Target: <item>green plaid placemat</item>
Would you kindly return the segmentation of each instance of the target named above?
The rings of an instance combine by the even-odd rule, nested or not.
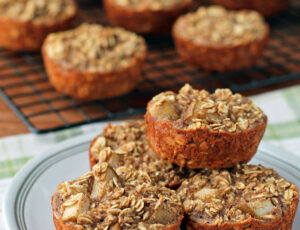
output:
[[[28,134],[8,137],[0,139],[0,230],[4,230],[4,226],[1,211],[3,197],[8,185],[17,171],[21,168],[34,156],[49,149],[54,145],[69,138],[94,131],[101,130],[107,124],[103,123],[96,124],[92,124],[43,135]],[[263,140],[300,156],[300,85],[255,96],[251,98],[262,108],[269,118],[268,126]]]

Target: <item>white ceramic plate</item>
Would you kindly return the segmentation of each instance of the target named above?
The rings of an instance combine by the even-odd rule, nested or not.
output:
[[[59,183],[66,180],[72,180],[80,176],[89,170],[88,157],[88,147],[91,140],[96,134],[95,133],[72,139],[60,144],[46,153],[39,155],[28,163],[16,176],[9,188],[4,201],[4,211],[5,225],[7,230],[55,230],[52,219],[51,200],[51,196],[55,191]],[[257,164],[259,163],[267,167],[272,167],[278,171],[280,175],[295,183],[300,187],[300,158],[271,146],[262,143],[257,154],[251,162]],[[293,230],[299,229],[300,223],[300,211],[298,211],[295,218]]]

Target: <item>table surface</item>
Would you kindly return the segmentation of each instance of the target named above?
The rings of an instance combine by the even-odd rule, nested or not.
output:
[[[1,97],[0,102],[0,137],[13,135],[25,133],[29,132],[29,130],[22,122],[17,116],[8,106],[3,100]]]
[[[29,133],[30,131],[26,126],[19,118],[10,108],[3,100],[0,96],[0,137],[2,137],[20,134]],[[277,85],[255,90],[249,91],[245,94],[248,95],[253,95],[269,91],[294,85],[300,84],[300,80],[296,81],[288,82],[286,83]],[[43,120],[45,121],[40,121],[40,123],[45,123],[54,122],[52,121],[47,121]],[[138,116],[134,116],[135,119],[137,117],[140,118],[142,117],[142,115]],[[134,117],[129,117],[132,118]]]

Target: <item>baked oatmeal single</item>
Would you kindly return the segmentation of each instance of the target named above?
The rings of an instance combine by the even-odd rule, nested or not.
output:
[[[178,193],[182,200],[185,213],[187,218],[186,223],[186,229],[190,230],[203,229],[226,230],[233,229],[240,230],[244,229],[251,230],[291,230],[297,208],[299,199],[298,189],[296,185],[287,181],[279,175],[272,169],[266,168],[260,165],[238,165],[232,169],[212,170],[205,170],[184,182],[179,189]]]
[[[261,55],[269,37],[269,27],[260,14],[254,11],[240,10],[242,11],[230,11],[220,6],[211,6],[209,7],[200,7],[196,12],[190,13],[180,17],[175,23],[173,27],[173,36],[177,50],[182,59],[186,62],[209,71],[224,71],[237,70],[250,67],[254,65]]]
[[[239,94],[234,94],[228,89],[217,89],[214,94],[210,94],[205,90],[196,90],[187,84],[181,88],[178,94],[170,91],[162,93],[156,96],[148,103],[147,112],[145,116],[147,127],[149,143],[155,153],[161,158],[182,166],[186,166],[190,168],[226,168],[231,167],[241,162],[245,163],[249,161],[255,153],[266,128],[267,118],[263,111],[250,100]]]
[[[211,0],[216,4],[218,4],[223,6],[229,9],[246,9],[258,11],[260,13],[265,16],[271,16],[275,15],[279,13],[286,8],[290,1],[291,0],[242,0],[244,1],[238,0]]]
[[[57,230],[108,230],[135,229],[144,230],[148,229],[153,230],[172,230],[178,229],[183,218],[183,211],[182,204],[176,192],[165,187],[154,185],[146,172],[138,171],[134,171],[129,168],[121,167],[115,171],[106,163],[102,163],[94,166],[92,171],[73,181],[68,181],[61,183],[52,198],[53,219]]]
[[[147,48],[143,38],[133,33],[120,28],[105,27],[95,24],[82,24],[76,29],[63,32],[50,34],[45,40],[42,51],[45,65],[50,81],[58,91],[73,97],[88,100],[109,98],[125,94],[132,90],[142,78],[141,73],[143,64],[146,57]]]
[[[123,166],[137,170],[144,170],[156,184],[173,188],[179,186],[184,179],[195,174],[195,171],[175,165],[165,160],[159,159],[151,149],[148,142],[145,122],[141,120],[125,122],[119,125],[108,126],[101,135],[93,139],[89,149],[89,156],[91,168],[98,162],[107,162],[115,168]]]
[[[171,31],[172,25],[178,16],[188,11],[192,3],[192,0],[105,0],[103,1],[109,20],[113,25],[120,26],[138,33],[147,34],[167,33]]]
[[[0,0],[0,46],[1,47],[15,51],[38,51],[41,47],[44,40],[49,33],[62,30],[68,29],[74,25],[75,19],[77,12],[77,8],[73,0]]]

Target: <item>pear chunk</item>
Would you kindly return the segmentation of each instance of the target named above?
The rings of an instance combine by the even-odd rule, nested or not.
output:
[[[200,101],[196,101],[195,103],[194,101],[193,109],[192,118],[199,118],[199,113],[203,110],[203,106],[204,102]]]
[[[202,188],[201,190],[197,191],[194,195],[194,197],[199,199],[203,201],[208,200],[210,200],[216,196],[216,189],[208,188]]]
[[[106,182],[113,181],[116,186],[118,187],[122,187],[123,185],[123,183],[121,179],[117,174],[113,168],[109,165],[108,165],[105,175],[105,180]]]
[[[91,198],[93,199],[98,198],[96,199],[101,199],[105,192],[105,189],[104,189],[107,184],[112,182],[116,187],[123,187],[123,182],[112,167],[110,165],[106,163],[102,163],[101,165],[95,165],[93,168],[94,181],[92,190],[91,194]]]
[[[118,184],[123,184],[121,180],[113,168],[112,166],[107,163],[102,163],[94,166],[92,170],[94,178],[102,183],[107,182],[113,181],[116,186],[118,186]]]
[[[150,223],[157,223],[165,225],[172,223],[174,219],[174,213],[162,204],[156,209],[155,210],[147,222]]]
[[[256,201],[248,203],[249,208],[254,212],[257,217],[261,217],[268,214],[272,213],[276,208],[272,203],[270,200],[266,200],[262,201]]]
[[[94,180],[93,186],[91,194],[91,199],[97,199],[101,200],[101,199],[104,195],[105,194],[105,190],[103,188],[104,185],[103,182],[96,180]]]
[[[78,193],[78,194],[71,196],[68,200],[64,202],[63,206],[64,208],[62,216],[62,220],[65,221],[76,221],[79,214],[80,214],[83,212],[88,210],[89,206],[90,203],[88,198],[82,193]]]
[[[174,119],[178,119],[179,117],[179,116],[176,112],[174,107],[172,106],[170,102],[166,101],[162,101],[160,104],[151,109],[151,114],[154,118],[159,119],[165,117],[169,117]]]
[[[120,166],[123,161],[124,157],[124,155],[122,154],[118,154],[113,152],[108,161],[109,165],[113,168],[116,168]]]

